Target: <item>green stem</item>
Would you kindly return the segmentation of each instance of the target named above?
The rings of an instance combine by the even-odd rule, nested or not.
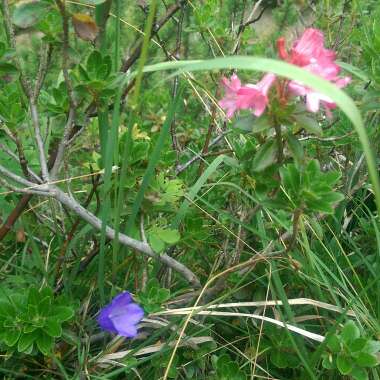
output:
[[[104,53],[106,49],[106,44],[107,40],[106,35],[106,26],[109,15],[110,9],[112,4],[112,0],[108,0],[103,3],[96,6],[95,9],[95,20],[97,25],[99,29],[99,33],[96,40],[96,45],[99,49],[100,51]]]
[[[120,229],[120,215],[123,211],[124,189],[123,185],[125,182],[127,176],[129,164],[129,156],[133,146],[132,131],[135,119],[138,114],[140,103],[138,102],[141,86],[144,66],[147,59],[149,43],[156,11],[157,0],[152,0],[149,8],[149,12],[144,31],[144,38],[140,58],[138,62],[138,66],[134,91],[130,104],[131,104],[131,112],[129,118],[127,136],[124,146],[121,162],[122,162],[118,184],[118,193],[116,202],[117,206],[117,212],[115,220],[115,238],[113,248],[113,260],[112,269],[113,277],[115,277],[118,264],[118,257],[119,247],[118,236]]]
[[[121,25],[120,20],[121,14],[120,16],[121,6],[121,0],[114,0],[115,2],[115,35],[114,56],[114,69],[115,73],[118,70],[120,57],[120,27]]]

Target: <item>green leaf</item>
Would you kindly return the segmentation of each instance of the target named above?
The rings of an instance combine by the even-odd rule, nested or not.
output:
[[[177,243],[180,239],[180,235],[178,231],[173,229],[165,229],[167,230],[161,229],[157,229],[157,234],[161,240],[168,244],[173,244]]]
[[[335,335],[333,335],[329,337],[327,342],[327,346],[332,352],[337,353],[341,351],[341,344],[339,338]]]
[[[48,335],[43,332],[44,331],[39,330],[39,333],[37,338],[36,341],[38,349],[45,355],[47,355],[51,352],[54,341],[54,339]]]
[[[253,116],[254,115],[246,115],[248,116],[244,116],[236,118],[233,127],[242,131],[247,132],[257,133],[262,132],[270,128],[271,128],[271,124],[266,116],[262,116],[258,118]]]
[[[54,318],[49,318],[47,319],[44,327],[43,326],[44,331],[48,333],[51,337],[59,337],[62,335],[62,331],[61,324],[53,317]]]
[[[25,326],[24,325],[23,332],[23,333],[27,334],[30,333],[34,331],[39,327],[34,324],[29,324]]]
[[[47,297],[51,298],[52,300],[54,297],[54,293],[51,287],[45,287],[40,290],[40,299]]]
[[[318,122],[315,118],[307,116],[308,115],[297,115],[295,118],[298,125],[303,128],[308,132],[312,134],[314,134],[318,136],[322,135],[322,129]]]
[[[358,338],[360,337],[360,331],[359,329],[353,321],[348,321],[343,328],[341,334],[341,336],[344,342],[348,345],[353,341]]]
[[[0,75],[9,74],[13,74],[11,75],[18,74],[18,71],[16,67],[12,64],[5,62],[0,62]]]
[[[270,358],[271,362],[278,368],[286,368],[288,367],[288,363],[286,357],[287,354],[278,350],[275,350],[271,353]]]
[[[87,72],[91,72],[92,76],[93,75],[97,72],[97,68],[102,64],[103,60],[102,56],[100,52],[94,49],[87,59],[87,65],[86,63]]]
[[[291,134],[286,135],[287,140],[289,149],[297,165],[300,166],[304,160],[304,151],[302,145],[298,139],[293,135]]]
[[[30,1],[19,4],[14,11],[12,20],[15,25],[21,28],[28,28],[36,24],[40,20],[42,19],[49,9],[50,7],[49,3],[42,1]]]
[[[355,358],[355,362],[361,367],[373,367],[377,366],[378,362],[376,356],[365,352],[360,352]]]
[[[351,352],[357,352],[362,350],[367,344],[367,339],[363,338],[357,338],[351,343],[349,348]]]
[[[7,49],[7,47],[5,43],[4,42],[0,42],[0,58],[3,57],[3,56],[5,53]]]
[[[350,373],[353,367],[353,364],[351,359],[345,356],[341,355],[340,354],[337,358],[337,367],[340,373],[344,375],[346,375]]]
[[[345,198],[343,194],[336,192],[327,192],[329,193],[321,194],[325,202],[333,203],[336,203],[341,201]]]
[[[52,318],[53,316],[58,319],[57,320],[62,322],[65,321],[69,320],[74,316],[74,312],[72,308],[71,307],[61,306],[55,306],[52,312]]]
[[[48,297],[48,296],[41,299],[38,305],[38,310],[40,315],[48,316],[50,311],[52,299],[52,298]]]
[[[157,278],[153,278],[149,280],[147,284],[147,291],[151,291],[149,290],[156,288],[160,288],[160,284]]]
[[[291,191],[295,197],[296,198],[298,198],[301,188],[301,174],[300,172],[294,164],[290,164],[280,169],[280,174],[282,182],[286,191]]]
[[[37,336],[35,335],[37,334],[30,333],[28,334],[22,334],[18,342],[18,351],[20,352],[24,352],[28,350],[35,340]]]
[[[160,290],[159,288],[156,298],[157,302],[161,304],[162,303],[168,300],[170,296],[170,290],[162,288]]]
[[[322,362],[322,366],[327,369],[335,369],[336,367],[336,361],[335,361],[333,356],[331,355],[325,355],[323,358]]]
[[[254,117],[253,115],[249,115],[247,116],[237,117],[234,122],[233,127],[234,128],[238,129],[245,132],[252,132],[252,129],[254,121]]]
[[[33,286],[29,289],[28,298],[28,305],[31,305],[36,306],[40,303],[41,299],[41,296],[39,292],[35,286]]]
[[[345,62],[339,61],[335,61],[340,67],[347,71],[351,74],[357,77],[362,80],[362,81],[367,82],[370,80],[367,74],[362,70],[357,67],[352,65]]]
[[[362,350],[365,352],[372,354],[374,354],[380,351],[380,342],[378,341],[372,340],[368,340],[364,349]]]
[[[350,375],[351,375],[354,380],[368,380],[368,375],[366,370],[362,368],[356,367],[354,367]]]
[[[158,253],[162,252],[165,248],[165,243],[160,239],[158,235],[154,233],[150,233],[149,236],[149,242],[154,252]]]
[[[3,332],[3,336],[5,344],[10,347],[15,345],[19,338],[21,333],[21,331],[15,328],[11,328],[13,329],[8,329]]]
[[[0,317],[3,317],[16,316],[16,311],[13,305],[7,301],[3,300],[1,300],[0,303]]]
[[[252,162],[252,170],[257,172],[262,171],[274,163],[275,163],[277,154],[277,145],[275,141],[276,140],[269,140],[260,147],[256,153],[254,158]]]
[[[307,207],[312,211],[318,212],[322,212],[328,214],[333,214],[334,210],[330,204],[330,203],[322,201],[321,199],[314,199],[314,200],[308,197],[307,202]],[[306,195],[305,191],[304,194],[305,195]]]

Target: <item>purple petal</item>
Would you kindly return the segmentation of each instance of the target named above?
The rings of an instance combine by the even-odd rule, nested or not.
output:
[[[112,332],[117,333],[117,331],[114,326],[112,320],[110,319],[110,315],[115,308],[121,308],[126,306],[132,302],[132,298],[129,292],[123,292],[116,296],[112,301],[103,308],[101,310],[97,319],[97,321],[102,329]]]
[[[138,304],[132,303],[122,310],[120,309],[114,311],[110,316],[114,326],[118,333],[120,335],[128,337],[132,337],[136,336],[137,332],[136,324],[144,317],[144,311]]]
[[[137,332],[136,324],[143,318],[144,312],[142,308],[137,304],[133,302],[132,297],[129,292],[123,292],[117,296],[107,305],[101,310],[97,319],[100,326],[104,330],[128,337],[132,337],[136,336]]]
[[[117,331],[114,326],[110,318],[109,317],[110,312],[111,314],[112,305],[108,305],[101,309],[99,316],[97,317],[97,321],[101,328],[108,331],[116,333]]]
[[[110,305],[113,307],[116,306],[125,306],[129,304],[133,301],[132,298],[131,294],[129,292],[125,291],[114,297]]]

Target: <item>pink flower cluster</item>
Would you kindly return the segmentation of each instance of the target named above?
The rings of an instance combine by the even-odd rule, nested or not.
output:
[[[319,30],[311,28],[305,30],[300,39],[294,42],[292,47],[289,53],[285,47],[285,38],[279,38],[277,42],[278,53],[280,58],[290,63],[298,66],[333,83],[340,88],[344,87],[350,82],[351,78],[347,77],[339,77],[340,68],[335,62],[336,56],[335,52],[324,47],[324,38],[323,33]],[[220,100],[219,104],[226,112],[227,117],[231,118],[237,110],[244,109],[252,110],[253,114],[258,117],[263,114],[268,103],[268,92],[276,80],[275,74],[268,73],[255,85],[249,84],[242,86],[240,80],[236,74],[232,75],[231,79],[223,78],[222,83],[225,89],[225,94],[224,98]],[[295,96],[305,96],[307,110],[311,112],[317,112],[322,103],[328,113],[330,109],[336,108],[336,104],[326,95],[319,93],[297,81],[286,81],[286,93]]]

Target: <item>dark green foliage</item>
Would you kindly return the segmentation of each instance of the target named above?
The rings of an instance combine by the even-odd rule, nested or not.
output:
[[[377,355],[380,350],[380,345],[378,341],[375,341],[362,336],[359,329],[355,323],[349,320],[344,326],[340,334],[329,336],[327,343],[328,351],[323,356],[323,360],[322,365],[328,369],[336,369],[343,375],[350,375],[355,380],[359,380],[368,379],[368,369],[378,365],[378,359]]]
[[[170,297],[170,291],[167,289],[161,287],[157,279],[152,279],[147,282],[146,288],[144,292],[140,292],[139,296],[139,300],[144,307],[145,311],[148,313],[152,313],[160,310],[163,303],[167,301]]]
[[[298,169],[295,164],[289,164],[280,169],[281,183],[283,187],[283,193],[277,199],[283,207],[292,210],[299,209],[307,213],[319,212],[328,213],[333,213],[333,205],[340,201],[344,198],[342,194],[333,191],[333,187],[340,178],[340,174],[337,172],[322,173],[320,169],[319,164],[316,160],[311,160],[305,167]]]
[[[8,347],[8,351],[16,351],[30,354],[37,350],[45,355],[49,355],[53,353],[54,344],[56,339],[62,337],[62,324],[71,319],[74,315],[74,311],[72,307],[67,305],[67,299],[60,297],[55,297],[52,290],[48,287],[44,287],[39,290],[33,286],[26,292],[16,291],[12,291],[2,288],[0,302],[0,343]]]

